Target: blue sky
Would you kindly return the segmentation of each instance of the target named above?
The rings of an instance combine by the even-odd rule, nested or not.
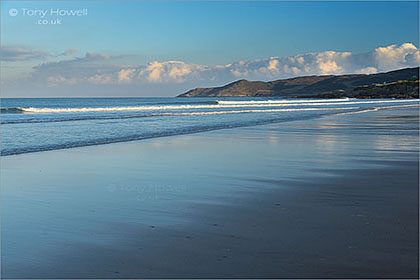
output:
[[[134,65],[145,65],[154,61],[181,61],[185,63],[212,66],[273,57],[284,57],[308,53],[319,53],[327,51],[359,53],[372,52],[375,48],[410,43],[419,47],[419,6],[418,2],[246,2],[237,1],[231,2],[222,1],[218,2],[188,1],[181,2],[151,1],[33,1],[29,2],[9,1],[1,1],[1,46],[48,54],[28,59],[9,59],[2,68],[2,74],[11,79],[31,75],[35,66],[45,63],[85,57],[87,52],[109,56],[101,63],[105,65]],[[39,17],[22,15],[23,8],[30,10],[55,8],[71,10],[87,8],[89,15],[78,17],[61,17],[62,25],[44,25],[34,24]],[[16,16],[10,16],[8,11],[15,7],[20,13]],[[74,52],[69,56],[59,56],[71,48]],[[220,78],[217,83],[226,82]],[[96,73],[102,72],[95,68]]]

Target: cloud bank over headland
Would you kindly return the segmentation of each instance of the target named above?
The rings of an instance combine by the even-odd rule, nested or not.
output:
[[[102,84],[139,82],[154,83],[182,83],[188,81],[198,81],[202,80],[221,81],[236,79],[265,80],[286,78],[305,75],[330,75],[350,73],[364,73],[368,74],[383,71],[387,71],[405,67],[416,66],[420,64],[420,50],[414,45],[410,43],[399,45],[392,45],[385,47],[379,47],[370,52],[362,54],[356,54],[349,52],[328,51],[316,53],[301,54],[284,57],[273,57],[269,58],[235,62],[230,64],[213,66],[205,65],[191,64],[179,61],[150,62],[146,65],[134,66],[112,65],[101,63],[114,57],[103,54],[88,53],[83,57],[77,57],[73,59],[46,63],[34,67],[34,74],[38,78],[46,78],[50,81],[71,83],[83,81]]]
[[[376,48],[370,52],[360,53],[329,51],[301,54],[283,57],[272,57],[268,58],[234,62],[226,65],[205,65],[188,63],[181,61],[153,61],[143,65],[122,65],[115,62],[125,55],[113,56],[105,54],[88,52],[83,56],[46,62],[34,66],[25,81],[22,82],[50,88],[77,85],[101,86],[105,85],[122,86],[136,86],[141,89],[142,84],[149,92],[148,96],[155,95],[151,92],[155,89],[159,96],[159,86],[172,85],[175,90],[184,90],[192,87],[215,86],[240,79],[257,80],[271,80],[310,75],[332,75],[354,73],[361,73],[368,74],[416,66],[420,66],[420,49],[410,42],[399,45],[393,45]],[[37,50],[19,49],[14,52],[12,48],[7,48],[5,60],[10,61],[19,61],[32,59],[36,57],[48,56],[48,54]],[[67,54],[77,53],[73,49],[64,53]],[[180,92],[173,92],[173,96]]]

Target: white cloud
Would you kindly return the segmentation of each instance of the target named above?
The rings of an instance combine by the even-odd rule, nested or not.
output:
[[[368,67],[360,69],[355,73],[358,74],[373,74],[378,72],[378,69],[374,67]]]
[[[121,82],[130,82],[132,79],[136,71],[136,69],[121,69],[118,73],[118,81]]]
[[[273,60],[271,60],[269,61],[268,70],[276,72],[280,70],[278,69],[279,61],[280,60],[275,59]]]
[[[134,85],[138,84],[159,86],[175,84],[193,87],[221,85],[238,79],[261,80],[273,80],[308,75],[327,75],[355,73],[364,73],[368,74],[393,70],[405,67],[414,67],[420,65],[420,50],[414,45],[409,43],[379,47],[369,52],[360,54],[348,52],[327,51],[323,52],[300,54],[283,57],[272,57],[265,59],[258,59],[247,61],[239,61],[224,65],[207,65],[191,64],[180,61],[153,61],[143,65],[123,65],[111,63],[116,59],[124,56],[112,56],[105,54],[89,52],[84,56],[71,59],[46,62],[34,67],[29,82],[51,86],[75,84],[112,85],[129,84]],[[25,56],[24,52],[21,54],[9,55],[9,59],[13,57]],[[30,57],[33,54],[26,54]]]
[[[408,66],[406,65],[417,64],[417,66],[420,62],[420,53],[416,46],[410,43],[406,43],[399,46],[397,45],[392,45],[385,47],[380,47],[375,49],[374,54],[375,59],[377,63],[378,68],[381,69],[400,68]]]
[[[320,74],[340,74],[344,72],[345,72],[345,67],[347,63],[347,59],[351,56],[351,52],[341,52],[327,51],[325,52],[316,54],[316,64],[319,71],[316,71]]]
[[[186,81],[189,78],[193,78],[202,72],[206,70],[207,67],[205,66],[194,64],[187,64],[181,61],[175,61],[159,62],[155,61],[149,63],[144,67],[139,67],[139,72],[137,78],[140,80],[144,80],[152,83],[167,82],[171,82],[178,83]]]

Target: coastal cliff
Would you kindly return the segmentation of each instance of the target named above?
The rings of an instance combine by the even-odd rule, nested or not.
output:
[[[196,88],[180,95],[177,97],[270,97],[274,96],[278,97],[297,98],[330,98],[343,97],[366,98],[418,98],[419,84],[418,80],[419,72],[419,67],[414,68],[407,68],[383,73],[371,74],[334,75],[316,76],[306,76],[266,82],[258,81],[239,80],[221,87],[205,88]]]

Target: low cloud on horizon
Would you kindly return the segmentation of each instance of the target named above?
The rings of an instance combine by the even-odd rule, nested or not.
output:
[[[86,93],[76,92],[74,96],[173,96],[191,88],[198,87],[217,86],[240,79],[257,80],[265,81],[312,75],[368,74],[393,70],[408,67],[415,67],[420,65],[420,49],[410,42],[399,45],[392,45],[376,48],[370,52],[360,53],[328,51],[245,61],[239,61],[224,65],[212,65],[192,64],[181,61],[153,61],[143,65],[123,65],[115,62],[128,55],[113,56],[105,54],[89,52],[83,56],[40,63],[32,68],[26,76],[14,81],[2,80],[3,96],[31,96],[31,92],[21,93],[23,88],[31,89],[38,88],[32,92],[39,95],[39,89],[49,96],[58,89],[67,96],[76,89],[82,92],[85,87],[89,89]],[[2,47],[2,60],[8,62],[9,66],[28,60],[40,59],[53,56],[47,52],[22,48]],[[74,48],[53,57],[69,56],[78,52]],[[123,89],[122,93],[114,91],[119,88]],[[105,88],[111,89],[106,93]],[[54,96],[61,96],[55,92]]]

